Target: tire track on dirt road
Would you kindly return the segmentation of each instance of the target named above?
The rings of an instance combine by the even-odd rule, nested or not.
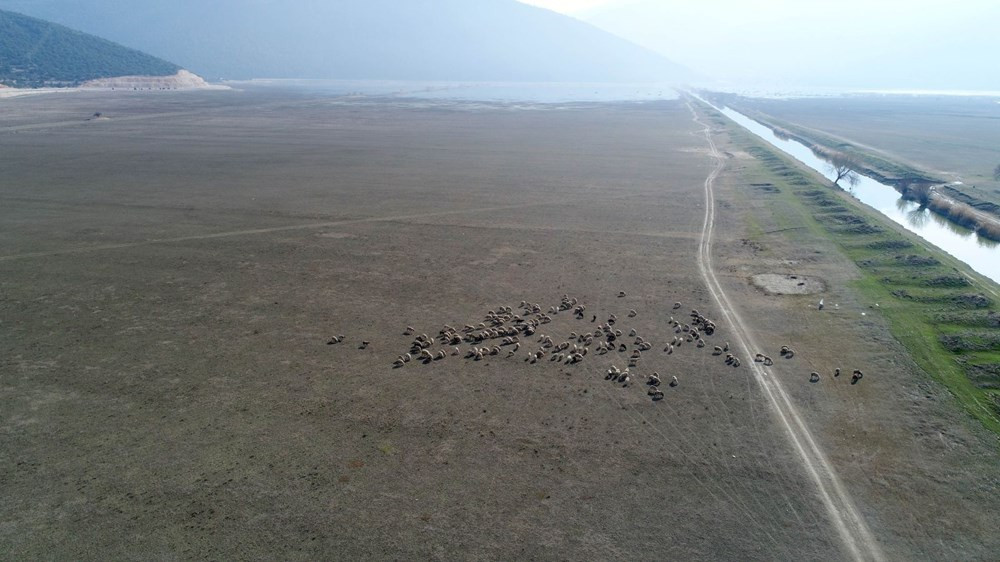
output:
[[[699,270],[712,297],[726,321],[732,326],[734,338],[738,346],[744,353],[750,370],[785,430],[806,471],[817,486],[819,495],[850,557],[856,560],[885,560],[884,554],[833,468],[811,434],[804,420],[777,378],[769,376],[752,358],[761,347],[757,344],[750,329],[733,306],[718,280],[713,267],[711,254],[715,221],[714,183],[725,167],[725,160],[715,144],[710,126],[701,120],[689,98],[686,102],[695,123],[701,126],[716,164],[704,183],[706,208],[698,257]]]

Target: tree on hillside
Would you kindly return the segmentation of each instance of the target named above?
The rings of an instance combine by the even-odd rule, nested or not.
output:
[[[828,161],[831,172],[835,175],[834,184],[839,186],[841,180],[846,180],[848,184],[852,187],[857,185],[860,179],[857,171],[860,167],[860,162],[854,157],[846,153],[831,151],[823,155]]]

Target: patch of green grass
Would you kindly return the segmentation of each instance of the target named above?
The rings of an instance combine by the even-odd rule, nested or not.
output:
[[[755,157],[759,169],[754,172],[755,181],[763,179],[774,184],[778,189],[766,195],[774,198],[773,218],[780,223],[797,221],[834,241],[845,255],[859,266],[862,277],[851,285],[868,301],[877,302],[893,336],[906,348],[918,366],[949,389],[967,411],[992,431],[1000,434],[1000,323],[1000,307],[990,294],[998,294],[996,285],[945,254],[916,242],[913,235],[899,229],[871,210],[845,196],[839,189],[796,167],[792,161],[735,125],[728,128],[731,138]]]

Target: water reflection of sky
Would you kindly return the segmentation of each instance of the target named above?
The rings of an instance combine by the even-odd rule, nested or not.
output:
[[[674,87],[666,84],[568,83],[501,82],[495,83],[472,82],[468,83],[449,82],[382,81],[323,80],[254,80],[250,81],[231,81],[226,84],[236,87],[250,87],[293,88],[297,90],[339,96],[352,95],[464,101],[549,103],[675,100],[679,97]]]
[[[953,223],[913,202],[902,200],[898,193],[893,187],[882,184],[868,177],[861,177],[859,183],[850,190],[856,198],[927,241],[967,264],[973,269],[995,281],[1000,282],[1000,244],[979,236],[974,232]],[[781,139],[769,128],[729,108],[723,108],[722,112],[728,117],[759,137],[832,180],[828,164],[816,155],[807,147],[793,140]]]

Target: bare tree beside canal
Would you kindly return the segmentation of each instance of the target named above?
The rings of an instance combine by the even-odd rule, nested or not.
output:
[[[845,180],[849,186],[853,187],[857,185],[860,179],[857,170],[860,166],[860,162],[853,156],[842,152],[830,151],[823,155],[828,160],[830,169],[835,176],[834,184],[839,185],[841,180]]]

